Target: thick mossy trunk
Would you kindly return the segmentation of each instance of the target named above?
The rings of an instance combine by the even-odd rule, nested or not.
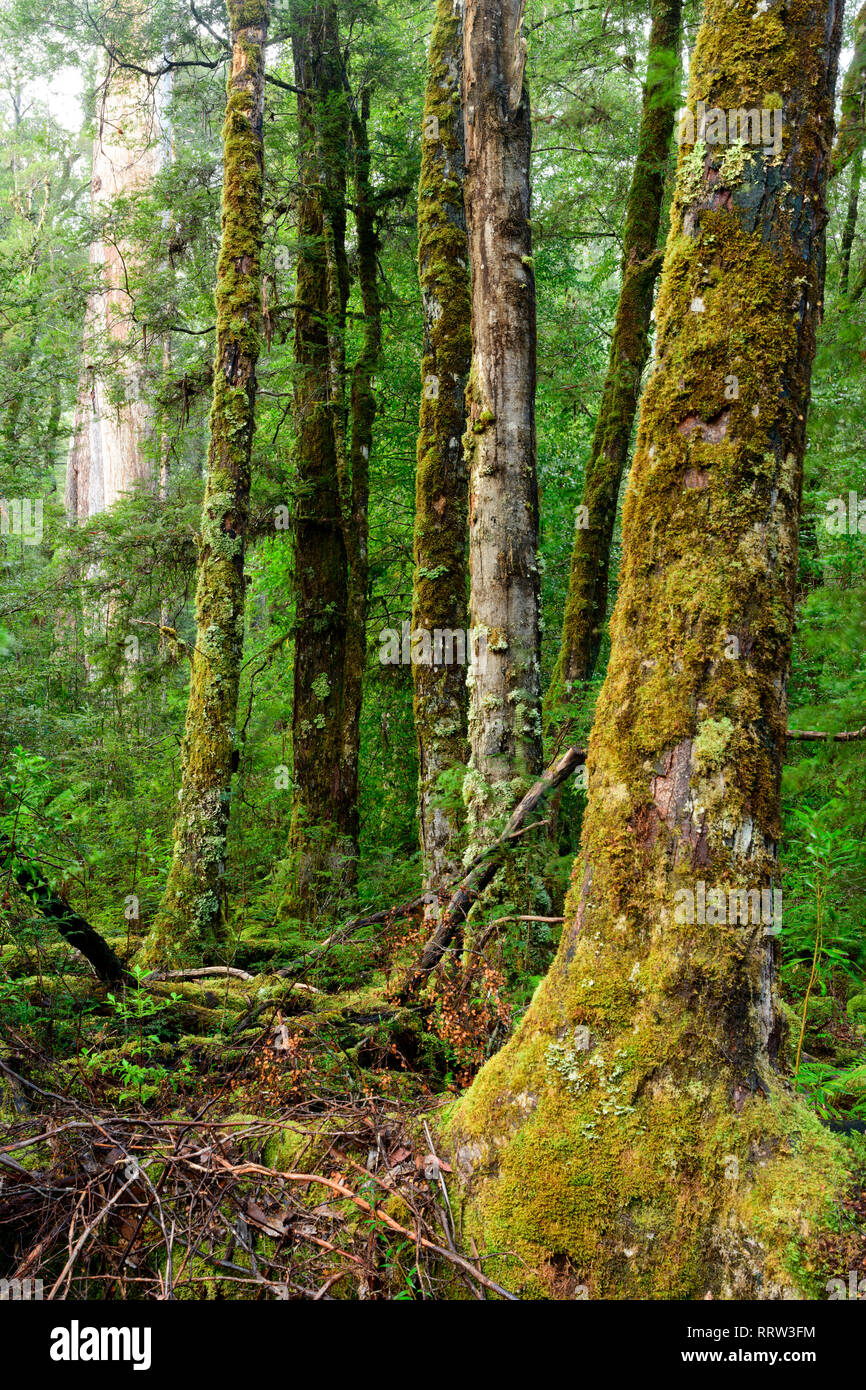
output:
[[[627,205],[623,244],[622,281],[601,403],[587,463],[578,527],[575,533],[560,652],[546,702],[549,719],[555,730],[568,722],[564,710],[576,688],[591,678],[598,658],[606,613],[611,547],[620,485],[628,454],[643,372],[647,361],[653,290],[662,263],[657,247],[667,169],[669,165],[675,113],[679,103],[681,0],[653,0],[646,76],[636,158]]]
[[[360,114],[354,109],[342,65],[336,6],[328,2],[307,9],[295,33],[296,72],[301,90],[302,191],[308,234],[299,271],[298,298],[306,313],[296,345],[310,371],[301,379],[299,402],[308,420],[299,434],[299,496],[295,540],[299,598],[293,726],[294,794],[288,885],[279,912],[308,921],[351,889],[357,873],[360,724],[366,656],[369,472],[376,404],[372,381],[382,346],[375,197],[370,182],[367,96],[361,96]],[[357,274],[364,319],[362,342],[349,375],[346,353],[346,323],[350,278],[346,247],[347,183],[351,176],[357,247]],[[317,550],[309,556],[303,547],[306,536]]]
[[[525,76],[526,43],[521,33],[522,0],[467,0],[464,16],[463,91],[466,159],[465,202],[470,247],[472,359],[467,398],[469,423],[464,437],[469,468],[469,534],[470,614],[475,650],[469,677],[470,764],[463,788],[474,847],[488,841],[542,766],[539,653],[538,508],[535,435],[536,313],[530,214],[531,110]]]
[[[145,949],[146,959],[166,966],[216,960],[226,946],[223,882],[233,775],[237,761],[236,732],[238,692],[243,650],[245,533],[247,526],[261,304],[260,258],[263,230],[263,125],[264,48],[269,16],[268,0],[228,0],[232,48],[223,139],[224,161],[221,240],[216,283],[217,339],[205,497],[202,510],[196,587],[196,642],[191,657],[190,689],[182,751],[182,780],[171,867],[162,901]]]
[[[466,651],[460,647],[467,624],[467,530],[468,472],[462,444],[465,415],[464,399],[471,358],[469,255],[463,199],[464,141],[461,103],[462,17],[450,0],[438,0],[430,47],[422,133],[422,158],[418,197],[418,260],[424,319],[421,400],[417,449],[412,630],[429,633],[429,660],[413,664],[414,711],[419,763],[419,816],[425,890],[439,892],[458,872],[459,805],[442,784],[443,774],[467,761],[467,720]]]
[[[484,1264],[486,1273],[536,1294],[571,1297],[582,1284],[591,1297],[780,1297],[786,1288],[817,1294],[801,1250],[829,1213],[842,1168],[834,1143],[784,1079],[787,1056],[777,981],[775,921],[760,893],[779,888],[780,778],[784,747],[806,412],[824,276],[825,191],[841,20],[840,0],[774,0],[759,14],[750,0],[708,0],[692,63],[689,107],[782,109],[782,150],[739,142],[713,146],[710,122],[682,151],[658,305],[658,361],[644,398],[624,518],[624,559],[612,630],[612,654],[589,748],[589,802],[558,955],[512,1041],[486,1065],[451,1117],[449,1135],[464,1196],[465,1233],[487,1249],[514,1253]]]
[[[335,44],[333,12],[316,4],[298,6],[293,37],[295,80],[298,87],[299,147],[298,252],[295,321],[295,457],[296,475],[293,526],[296,607],[292,721],[293,805],[289,844],[289,882],[280,913],[308,920],[322,904],[323,895],[342,882],[346,864],[354,861],[357,833],[356,786],[342,784],[342,731],[348,607],[348,563],[342,523],[330,392],[328,314],[328,261],[326,252],[324,196],[319,173],[319,125],[330,107],[338,126],[334,138],[345,148],[347,121]],[[339,313],[345,315],[346,284]]]

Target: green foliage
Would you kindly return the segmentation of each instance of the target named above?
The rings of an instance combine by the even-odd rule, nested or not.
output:
[[[215,324],[213,293],[219,239],[224,78],[217,45],[169,0],[148,6],[141,28],[132,23],[134,6],[97,7],[112,39],[144,63],[158,53],[202,55],[216,66],[176,70],[168,103],[174,154],[149,187],[104,209],[94,226],[87,197],[99,56],[76,3],[60,0],[38,24],[22,0],[2,20],[21,67],[28,100],[19,120],[9,89],[0,99],[0,495],[44,501],[43,539],[33,546],[5,534],[0,541],[0,831],[126,956],[148,931],[164,890],[179,783],[179,746],[187,697]],[[250,970],[289,963],[329,933],[338,918],[413,899],[420,887],[411,670],[378,663],[379,631],[409,618],[422,323],[414,204],[420,166],[426,43],[433,11],[367,2],[342,6],[351,34],[348,74],[353,96],[372,85],[370,130],[384,314],[370,483],[369,601],[360,785],[361,865],[351,903],[323,879],[314,926],[274,922],[292,808],[291,724],[295,603],[291,532],[274,519],[304,505],[294,463],[292,330],[299,237],[296,218],[298,118],[295,94],[270,84],[266,97],[263,271],[268,299],[258,371],[239,737],[225,877],[232,960]],[[577,506],[604,380],[620,282],[622,221],[640,115],[646,5],[554,15],[538,0],[528,5],[529,73],[535,117],[533,164],[533,261],[538,297],[538,465],[541,496],[542,686],[547,687],[557,658]],[[866,980],[863,743],[790,743],[784,774],[782,983],[795,1047],[804,1021],[799,1087],[824,1118],[862,1117]],[[789,725],[836,732],[866,723],[866,534],[828,529],[828,502],[866,494],[866,301],[837,294],[839,242],[851,181],[846,170],[831,185],[827,288],[809,420],[801,559],[802,591],[789,693]],[[127,1100],[148,1103],[186,1078],[166,1049],[177,1024],[172,1005],[140,990],[95,1001],[79,992],[82,970],[27,902],[1,882],[0,1023],[74,1056],[80,1038],[84,1070]],[[127,245],[129,302],[149,341],[143,389],[156,426],[145,448],[169,466],[164,488],[143,487],[73,527],[62,508],[64,462],[79,381],[81,335],[88,292],[97,283],[88,248],[96,236]],[[552,839],[536,835],[511,854],[498,915],[560,916],[580,833],[586,793],[572,783],[562,791]],[[556,923],[518,922],[499,929],[513,1018],[518,1019],[545,973],[560,934]],[[383,931],[378,924],[333,947],[309,977],[323,990],[383,989]],[[42,74],[61,61],[78,62],[84,84],[80,133],[65,131],[36,92]],[[95,362],[114,401],[123,395],[123,362],[109,342],[99,342]],[[592,724],[598,682],[564,711],[581,741]],[[361,295],[352,283],[346,353],[354,361],[363,338]],[[267,56],[274,77],[294,83],[290,44],[275,41]],[[333,1031],[329,1064],[344,1086],[359,1088],[358,1069],[342,1055]],[[455,768],[439,784],[445,805],[460,807],[463,770]],[[419,1292],[397,1244],[391,1248],[407,1300]],[[851,284],[866,264],[862,217],[853,248]],[[196,6],[218,35],[225,32],[222,4]],[[457,1075],[457,1058],[442,1044],[432,1069]],[[619,523],[612,542],[611,606],[621,551]],[[398,922],[408,952],[424,928]],[[349,209],[349,270],[356,272],[356,233]],[[56,971],[71,989],[43,989],[44,977]],[[275,7],[274,33],[286,38],[285,7]]]

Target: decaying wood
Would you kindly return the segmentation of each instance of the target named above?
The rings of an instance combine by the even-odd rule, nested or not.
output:
[[[866,738],[866,724],[861,729],[850,731],[843,731],[835,733],[817,730],[788,730],[787,737],[789,741],[830,741],[846,742]]]

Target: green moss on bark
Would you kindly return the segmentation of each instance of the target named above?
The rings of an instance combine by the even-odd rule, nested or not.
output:
[[[464,149],[460,91],[462,63],[462,19],[449,0],[438,0],[429,53],[423,124],[422,162],[418,196],[418,263],[424,313],[424,349],[421,368],[422,386],[417,451],[412,628],[432,633],[465,631],[467,624],[467,529],[468,469],[463,455],[464,397],[471,355],[468,245],[463,204]],[[451,768],[466,762],[466,664],[444,663],[413,666],[414,709],[419,759],[419,817],[426,889],[439,890],[457,871],[456,839],[460,828],[457,810],[442,797],[439,779]]]
[[[294,395],[296,481],[293,512],[296,605],[292,719],[293,798],[286,885],[279,916],[311,921],[323,896],[344,880],[357,852],[357,802],[355,782],[343,785],[342,740],[349,613],[349,562],[342,521],[333,412],[329,392],[328,264],[326,217],[344,260],[345,212],[345,166],[348,120],[335,53],[335,15],[329,6],[298,7],[293,34],[295,77],[298,88],[299,144],[298,252],[294,349],[298,370]],[[348,289],[346,271],[335,312],[342,323]],[[324,148],[330,173],[327,184],[319,172]]]
[[[582,500],[588,524],[575,532],[560,652],[546,702],[549,720],[557,730],[563,722],[562,705],[568,703],[575,688],[592,677],[601,642],[606,610],[611,545],[619,491],[633,427],[641,381],[649,352],[649,327],[654,285],[661,265],[657,247],[666,172],[669,164],[675,111],[679,101],[679,47],[681,20],[679,0],[654,0],[647,69],[636,159],[628,199],[623,245],[622,280],[605,383],[587,465]]]
[[[170,871],[162,901],[144,950],[144,959],[166,967],[219,959],[227,947],[223,886],[233,774],[236,766],[236,715],[243,646],[244,602],[244,550],[248,515],[257,361],[260,340],[263,173],[262,125],[265,40],[269,8],[258,0],[228,0],[233,48],[223,134],[224,165],[221,238],[216,287],[217,339],[205,496],[202,509],[196,588],[196,641],[191,660],[190,688],[182,752],[182,781]]]
[[[558,956],[513,1039],[483,1070],[450,1119],[449,1132],[464,1190],[466,1228],[488,1249],[511,1249],[525,1262],[527,1291],[568,1297],[580,1283],[597,1297],[782,1297],[788,1288],[814,1295],[806,1242],[826,1222],[845,1171],[841,1152],[784,1079],[784,1020],[776,998],[777,942],[764,923],[682,916],[683,893],[778,887],[779,785],[785,734],[805,421],[824,271],[824,201],[841,17],[836,4],[791,0],[782,26],[775,10],[756,16],[751,4],[708,0],[691,72],[690,99],[727,109],[760,105],[764,93],[781,93],[785,119],[780,157],[757,150],[722,173],[723,151],[706,148],[698,180],[684,150],[658,302],[658,365],[645,394],[624,519],[624,559],[612,630],[612,655],[589,748],[589,800]]]

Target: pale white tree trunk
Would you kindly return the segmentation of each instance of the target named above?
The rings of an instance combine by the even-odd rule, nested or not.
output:
[[[135,321],[129,278],[134,266],[134,247],[100,238],[91,242],[90,261],[97,284],[89,298],[85,315],[81,368],[74,426],[67,462],[66,505],[70,518],[84,519],[109,507],[138,482],[152,478],[155,463],[149,441],[153,426],[152,413],[143,390],[147,347],[144,327]],[[153,103],[144,78],[124,72],[110,75],[100,113],[93,154],[91,209],[96,223],[118,196],[130,197],[147,188],[168,156],[167,123],[163,120],[168,89],[164,86]]]
[[[470,676],[470,767],[464,792],[473,839],[477,842],[494,833],[492,822],[507,815],[542,765],[538,650],[539,640],[538,512],[534,400],[536,332],[535,287],[531,250],[529,165],[531,142],[529,95],[524,80],[526,44],[521,35],[523,0],[468,0],[465,6],[463,85],[466,161],[465,200],[470,246],[473,355],[468,393],[469,414],[466,444],[470,468],[469,511],[470,610],[477,648]]]

